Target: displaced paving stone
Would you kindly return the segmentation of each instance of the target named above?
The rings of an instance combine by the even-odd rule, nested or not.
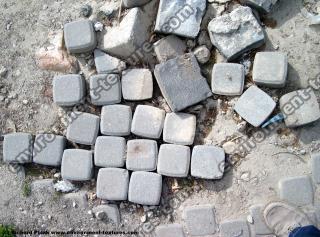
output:
[[[166,142],[181,145],[192,145],[194,141],[195,134],[196,128],[196,116],[191,114],[181,113],[168,113],[166,116],[164,124],[163,136],[163,140]]]
[[[300,206],[308,205],[313,204],[314,195],[313,190],[313,188],[311,180],[309,176],[301,176],[297,177],[293,177],[280,180],[279,185],[279,192],[280,198],[289,202],[295,205]]]
[[[86,209],[88,206],[88,202],[87,193],[88,192],[79,190],[81,191],[74,193],[70,193],[63,195],[63,199],[67,200],[70,203],[72,203],[72,206],[75,208],[79,208]]]
[[[123,167],[125,163],[125,159],[126,143],[125,138],[119,137],[118,137],[101,136],[97,138],[95,146],[94,161],[96,166],[101,167],[111,167],[109,168],[116,167]]]
[[[13,133],[5,135],[4,134],[3,151],[3,161],[7,163],[17,163],[21,164],[28,163],[32,162],[32,145],[33,141],[32,139],[32,135],[28,133]]]
[[[251,215],[253,219],[253,225],[254,231],[256,235],[266,235],[274,233],[269,229],[264,220],[263,214],[262,214],[264,206],[265,205],[252,205],[249,210]]]
[[[64,150],[61,167],[61,174],[63,179],[74,181],[86,181],[91,179],[92,178],[93,170],[93,161],[92,152],[90,151],[79,149],[68,149]]]
[[[96,49],[94,52],[94,57],[96,69],[98,74],[103,74],[116,73],[120,72],[123,68],[125,64],[124,62],[117,58],[111,56],[105,53],[100,50]]]
[[[273,7],[278,1],[279,0],[244,0],[240,1],[254,8],[263,13],[267,13],[271,12],[271,11]]]
[[[151,99],[153,94],[153,79],[151,71],[148,69],[131,69],[124,71],[122,74],[122,88],[123,98],[126,100],[130,100],[135,101]]]
[[[159,205],[161,196],[162,188],[162,176],[158,174],[154,173],[141,171],[136,171],[138,172],[133,172],[130,179],[129,190],[128,200],[131,202],[136,203],[142,205]]]
[[[193,148],[191,162],[191,175],[194,177],[206,179],[221,179],[223,175],[224,171],[225,159],[225,153],[223,149],[219,147],[217,147],[210,145],[198,145]]]
[[[123,3],[124,7],[129,8],[137,7],[142,6],[146,4],[152,0],[124,0]]]
[[[128,170],[137,171],[152,171],[156,170],[157,166],[158,153],[158,149],[156,141],[150,140],[140,139],[136,139],[138,140],[131,140],[127,142],[127,152],[126,167]]]
[[[201,75],[200,68],[194,55],[192,54],[186,54],[181,56],[180,56],[163,63],[156,65],[154,72],[156,78],[161,91],[172,111],[177,112],[182,110],[203,100],[204,100],[212,95],[211,91],[205,78]]]
[[[180,224],[169,224],[165,225],[161,225],[156,227],[155,231],[156,237],[171,237],[169,236],[176,237],[185,237],[185,236],[182,225]]]
[[[245,74],[244,66],[240,64],[230,63],[218,63],[213,66],[211,85],[212,87],[212,92],[215,94],[221,95],[232,96],[241,95],[243,91],[244,88]]]
[[[318,184],[320,183],[320,153],[312,153],[311,155],[312,169],[313,181]]]
[[[129,173],[127,170],[118,168],[103,168],[99,170],[97,181],[97,197],[103,199],[115,201],[118,201],[127,200],[128,193],[129,177]]]
[[[205,46],[203,45],[201,46],[197,46],[199,47],[195,48],[193,52],[197,60],[200,64],[204,64],[208,62],[210,59],[211,54],[209,49]]]
[[[228,61],[232,61],[240,56],[244,53],[252,49],[257,48],[264,44],[265,41],[263,29],[259,24],[249,7],[244,7],[240,6],[229,14],[226,14],[211,20],[208,26],[208,29],[212,44],[226,57]]]
[[[120,213],[118,208],[117,205],[114,205],[110,204],[108,205],[100,205],[93,208],[92,210],[96,217],[100,219],[100,217],[102,217],[101,221],[106,221],[111,220],[117,227],[120,223]],[[100,214],[103,213],[102,215]]]
[[[251,86],[245,91],[236,103],[234,109],[239,115],[253,126],[258,127],[269,117],[275,108],[276,104],[270,96],[256,86]]]
[[[220,224],[220,231],[221,237],[230,237],[239,236],[246,237],[250,237],[250,231],[246,221],[240,220],[234,220],[230,221],[226,221]]]
[[[160,138],[163,128],[165,116],[165,111],[161,109],[152,106],[144,105],[138,105],[136,108],[133,118],[132,123],[131,132],[136,135],[149,138],[153,138],[157,139]]]

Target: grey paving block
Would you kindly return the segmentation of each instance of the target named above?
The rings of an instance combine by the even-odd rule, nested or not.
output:
[[[221,95],[232,96],[241,95],[243,91],[244,87],[245,77],[245,73],[244,66],[240,64],[230,63],[218,63],[214,65],[212,72],[212,78],[211,82],[212,92],[215,94]]]
[[[279,1],[277,0],[241,0],[241,1],[249,6],[254,8],[263,13],[269,13],[272,9],[274,5]]]
[[[3,151],[3,161],[7,163],[19,163],[21,164],[28,163],[32,162],[32,148],[33,142],[32,135],[28,133],[24,133],[18,132],[20,133],[13,133],[5,135],[4,134]]]
[[[209,179],[221,179],[223,175],[224,171],[225,159],[225,153],[222,148],[210,145],[198,145],[193,148],[191,160],[191,175],[198,178]]]
[[[124,166],[125,162],[126,142],[125,138],[120,137],[106,136],[101,136],[99,137],[98,137],[95,144],[94,157],[94,161],[96,166],[103,167],[111,167],[109,168],[115,167],[115,168],[119,167],[119,168]]]
[[[318,153],[312,153],[311,156],[312,174],[313,176],[313,181],[318,184],[320,183],[320,153],[316,152]]]
[[[311,180],[309,176],[299,176],[297,177],[292,177],[283,179],[279,181],[279,192],[280,198],[289,202],[295,205],[300,206],[308,205],[313,204],[314,194],[313,188]]]
[[[156,55],[158,60],[160,63],[184,54],[186,50],[186,43],[182,40],[176,36],[172,35],[170,35],[161,39],[154,43],[153,48],[154,46],[154,51]]]
[[[70,53],[84,53],[89,52],[94,50],[97,44],[96,33],[95,33],[92,21],[88,20],[79,20],[77,21],[71,22],[64,25],[64,35],[65,45],[67,49]]]
[[[318,120],[320,117],[320,110],[318,101],[316,96],[313,90],[309,87],[310,88],[291,92],[282,96],[280,99],[280,108],[282,112],[285,116],[285,123],[287,127],[296,127],[308,124]]]
[[[60,166],[64,150],[66,145],[66,141],[65,137],[52,134],[38,134],[35,138],[33,152],[33,162],[38,164],[50,166]]]
[[[166,34],[174,34],[179,35],[184,37],[195,38],[198,34],[200,30],[200,25],[204,14],[206,9],[206,0],[182,0],[178,1],[164,0],[160,0],[160,3],[157,16],[155,31]]]
[[[192,145],[194,141],[195,134],[196,128],[196,116],[191,114],[183,113],[168,113],[166,116],[164,124],[163,135],[163,140],[166,142],[181,145]]]
[[[285,86],[287,77],[288,65],[288,60],[286,55],[282,53],[278,52],[258,52],[255,57],[254,61],[253,70],[253,74],[252,74],[254,82],[258,85],[274,88],[281,88]]]
[[[128,200],[131,202],[143,205],[159,205],[161,196],[162,188],[162,176],[158,174],[149,172],[139,171],[137,171],[132,173],[130,180],[129,189]]]
[[[119,59],[111,56],[98,49],[94,50],[94,57],[96,69],[98,74],[105,74],[114,73],[118,73],[120,72],[122,67],[125,63]]]
[[[122,88],[123,98],[126,100],[130,100],[135,101],[151,99],[153,94],[153,79],[151,71],[148,69],[131,69],[124,71],[122,74]]]
[[[100,220],[108,222],[110,219],[117,227],[120,223],[120,214],[119,209],[117,205],[107,204],[109,205],[100,205],[93,208],[92,211],[98,220],[99,218]],[[101,218],[102,216],[102,220]]]
[[[246,221],[242,220],[232,220],[228,221],[225,221],[220,224],[220,231],[221,237],[232,237],[237,236],[246,237],[250,237],[250,231]]]
[[[101,116],[101,123],[100,125],[101,129],[101,133],[105,135],[116,136],[126,136],[130,134],[132,119],[132,111],[130,106],[122,105],[108,105],[102,107]]]
[[[128,193],[129,179],[129,173],[126,169],[114,168],[103,168],[99,170],[99,171],[97,179],[97,197],[99,198],[108,200],[117,201],[127,200]]]
[[[245,91],[236,103],[234,109],[239,115],[253,126],[258,127],[269,117],[275,108],[276,104],[269,95],[257,87],[255,86],[251,86]]]
[[[163,144],[160,146],[158,158],[157,172],[162,175],[170,177],[187,177],[189,172],[190,162],[190,154],[191,156],[190,148],[187,146],[167,144]]]
[[[161,109],[152,106],[144,105],[138,105],[135,110],[132,122],[131,132],[136,135],[148,138],[153,138],[157,139],[160,138],[163,129],[165,116],[165,111]]]
[[[157,81],[162,93],[166,100],[172,111],[177,112],[182,110],[192,105],[196,104],[212,95],[210,88],[205,78],[201,75],[200,68],[196,59],[193,54],[189,53],[175,58],[167,61],[163,63],[156,65],[154,72]]]
[[[74,181],[86,181],[91,179],[92,178],[93,170],[93,161],[92,152],[90,151],[79,149],[68,149],[64,150],[61,167],[61,174],[63,179]]]
[[[131,140],[127,142],[127,152],[126,167],[128,170],[137,171],[152,171],[156,170],[157,166],[158,154],[158,149],[156,141],[143,139],[139,139],[135,140]]]
[[[97,115],[86,113],[75,113],[77,114],[67,128],[67,132],[66,136],[68,140],[81,144],[88,145],[92,145],[94,144],[97,137],[99,131],[99,127],[100,119]]]
[[[165,225],[161,225],[156,227],[155,231],[156,237],[185,237],[184,231],[183,230],[183,226],[180,224],[169,224]]]
[[[253,228],[256,235],[266,235],[271,234],[274,232],[269,229],[264,220],[263,213],[264,205],[254,205],[249,208],[250,214],[252,216],[253,220]]]
[[[185,208],[183,212],[183,219],[186,225],[187,229],[189,235],[194,236],[198,236],[211,235],[215,233],[217,229],[217,225],[215,217],[214,207],[211,205],[200,205],[198,206],[190,206]]]
[[[53,82],[53,101],[60,106],[72,106],[81,103],[81,102],[84,98],[85,94],[85,84],[84,80],[80,75],[76,74],[70,74],[68,75],[63,75],[54,77]]]
[[[123,3],[124,7],[129,8],[137,7],[142,6],[146,4],[152,0],[124,0]]]
[[[240,56],[244,53],[252,49],[259,47],[264,44],[265,40],[263,28],[259,24],[249,7],[244,7],[240,6],[230,13],[215,18],[210,21],[208,28],[209,33],[212,44],[226,57],[228,61],[232,61]]]

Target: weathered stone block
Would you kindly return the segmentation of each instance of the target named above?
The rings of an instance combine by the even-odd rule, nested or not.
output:
[[[97,219],[107,222],[111,221],[110,220],[117,226],[119,226],[121,220],[120,219],[120,214],[118,206],[116,205],[108,204],[110,205],[100,205],[93,208],[92,211]]]
[[[311,156],[312,169],[313,181],[318,184],[320,183],[320,153],[312,153]]]
[[[251,215],[253,219],[253,228],[256,235],[268,235],[273,233],[268,227],[265,222],[262,212],[263,212],[264,205],[252,205],[249,210]]]
[[[242,220],[232,220],[230,221],[226,221],[222,223],[221,222],[220,229],[221,237],[233,237],[238,235],[245,237],[250,237],[250,231],[246,221]]]
[[[94,57],[96,69],[98,74],[102,74],[117,73],[121,72],[122,69],[125,64],[124,62],[117,58],[111,56],[105,53],[100,50],[96,49],[94,52]]]
[[[28,133],[12,133],[4,136],[3,149],[3,161],[7,163],[19,163],[21,164],[28,163],[32,162],[32,146],[33,144],[32,135]]]
[[[172,35],[170,35],[165,37],[154,43],[154,50],[158,60],[160,63],[164,62],[168,60],[184,54],[186,50],[186,46],[185,42],[176,36]]]
[[[156,237],[185,237],[185,236],[182,225],[180,224],[168,224],[166,225],[161,225],[156,227],[155,231]]]

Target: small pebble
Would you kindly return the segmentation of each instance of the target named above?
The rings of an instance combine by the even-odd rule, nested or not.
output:
[[[80,11],[80,15],[84,17],[90,17],[92,13],[92,7],[90,5],[86,4],[87,5],[82,6]]]
[[[101,32],[103,30],[104,26],[101,22],[96,22],[94,25],[94,26],[95,31],[99,32],[97,31]]]

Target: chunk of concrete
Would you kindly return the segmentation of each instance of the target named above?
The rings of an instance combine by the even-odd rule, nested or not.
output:
[[[184,54],[186,50],[186,43],[182,40],[176,36],[172,35],[170,35],[161,39],[154,43],[153,48],[154,46],[154,51],[156,55],[158,60],[160,63],[164,62],[168,60]]]
[[[203,45],[201,46],[197,46],[199,47],[195,48],[193,52],[197,60],[200,64],[204,64],[208,62],[210,59],[211,54],[209,49],[205,46]]]
[[[126,63],[117,58],[111,56],[105,53],[98,49],[97,48],[94,52],[94,57],[96,69],[98,74],[102,74],[117,73],[121,72],[123,67],[125,64]]]
[[[23,164],[32,162],[32,150],[33,142],[32,135],[28,133],[24,133],[18,132],[20,133],[14,133],[8,134],[4,136],[3,149],[3,161],[7,163],[16,163]]]
[[[100,205],[93,208],[92,211],[96,217],[97,219],[102,217],[102,219],[100,220],[108,222],[110,220],[117,226],[119,226],[120,222],[120,215],[119,208],[115,205],[110,204],[108,205]]]
[[[183,226],[180,224],[168,224],[164,225],[161,225],[156,227],[155,231],[156,237],[185,237],[185,235],[183,230]]]
[[[139,7],[144,5],[151,1],[152,0],[124,0],[123,2],[123,6],[127,8]]]
[[[271,12],[271,11],[274,6],[278,1],[279,0],[240,0],[245,4],[246,4],[251,7],[254,8],[259,11],[263,13],[267,13]]]
[[[263,212],[264,205],[254,205],[249,208],[250,214],[252,216],[253,220],[253,228],[256,235],[268,235],[273,233],[268,227],[265,222],[262,212]]]
[[[232,237],[237,236],[246,237],[250,237],[250,231],[246,221],[242,220],[231,220],[229,221],[225,221],[221,223],[220,227],[220,231],[221,237]]]
[[[311,156],[312,173],[313,177],[313,181],[318,184],[320,183],[320,153],[312,153]]]

